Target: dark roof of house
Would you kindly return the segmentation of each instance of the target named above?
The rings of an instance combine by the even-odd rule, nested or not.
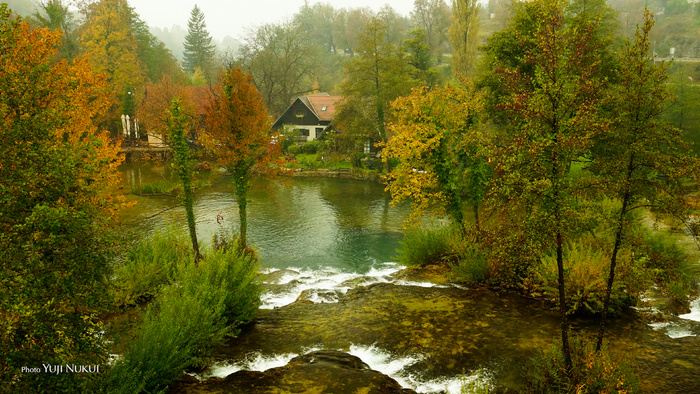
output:
[[[272,128],[274,129],[282,126],[284,120],[288,121],[293,114],[290,113],[291,109],[299,102],[304,106],[308,108],[314,118],[315,117],[322,124],[329,124],[334,118],[336,113],[336,109],[342,97],[331,95],[327,93],[320,93],[297,97],[291,101],[290,105],[277,119],[273,124]]]

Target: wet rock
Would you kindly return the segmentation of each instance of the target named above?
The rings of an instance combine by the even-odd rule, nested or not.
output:
[[[286,269],[281,269],[283,270],[278,270],[268,274],[262,274],[261,277],[262,281],[269,284],[279,284],[285,277],[290,276],[296,277],[300,275],[300,273],[294,270]]]
[[[286,366],[270,369],[264,372],[252,371],[239,371],[221,379],[213,378],[200,383],[195,383],[190,380],[178,382],[171,390],[171,394],[228,393],[254,394],[283,393],[374,394],[416,394],[413,390],[403,388],[393,379],[379,372],[371,370],[360,358],[340,351],[320,350],[293,358]]]
[[[356,287],[369,285],[377,282],[381,280],[380,278],[374,277],[360,276],[360,277],[349,279],[340,283],[338,287],[350,288],[354,288]]]
[[[440,285],[448,284],[451,271],[446,265],[440,264],[435,265],[431,265],[424,267],[412,267],[404,269],[393,274],[392,277],[398,280],[402,280],[410,282],[425,282]]]
[[[308,289],[301,292],[301,293],[296,300],[296,302],[305,301],[316,303],[323,303],[328,302],[330,303],[337,302],[342,293],[340,290],[328,290]]]

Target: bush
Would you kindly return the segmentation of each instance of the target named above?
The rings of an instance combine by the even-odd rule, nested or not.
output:
[[[323,150],[323,144],[321,141],[317,140],[314,140],[307,142],[301,146],[301,152],[307,154],[314,154],[318,153],[322,148]]]
[[[357,152],[353,152],[350,157],[350,160],[352,167],[357,168],[362,168],[362,160],[367,156],[363,153]]]
[[[430,264],[454,262],[458,257],[457,243],[455,239],[458,235],[458,231],[448,226],[443,226],[432,228],[416,227],[406,232],[404,238],[400,242],[399,256],[396,258],[400,264],[407,266],[425,266]]]
[[[529,361],[525,374],[526,386],[522,392],[529,393],[545,394],[574,393],[589,394],[608,393],[634,393],[639,391],[639,382],[627,360],[613,357],[604,345],[600,352],[596,352],[594,342],[574,335],[570,340],[572,363],[572,370],[571,377],[567,374],[560,342],[556,341],[549,349],[542,351]]]
[[[131,194],[138,195],[152,195],[169,194],[177,187],[178,183],[174,181],[160,180],[144,184],[139,187],[133,187],[130,192]]]
[[[456,280],[475,283],[485,283],[489,276],[489,267],[486,255],[477,248],[472,246],[459,253],[459,259],[457,264],[450,264]]]
[[[482,368],[478,368],[471,376],[460,375],[459,380],[461,385],[459,394],[487,394],[493,390],[493,386],[490,382],[490,378],[487,371]]]
[[[124,262],[115,268],[115,285],[114,300],[117,305],[130,305],[151,299],[160,292],[161,288],[171,282],[174,269],[179,261],[190,258],[192,254],[192,248],[187,239],[182,236],[175,235],[175,230],[171,229],[164,232],[155,232],[132,248],[127,254]]]
[[[591,246],[583,242],[577,242],[565,247],[564,253],[565,287],[567,298],[566,303],[569,314],[582,313],[600,313],[603,308],[609,271],[609,256],[602,249]],[[558,271],[555,253],[551,253],[542,257],[540,264],[533,267],[530,277],[525,282],[525,286],[534,296],[544,296],[558,304]],[[633,301],[626,291],[624,281],[617,279],[614,285],[611,296],[611,305],[617,313],[625,305]],[[625,270],[627,263],[622,256],[618,256],[620,272]]]
[[[688,255],[674,238],[664,233],[646,231],[637,241],[635,247],[639,254],[639,259],[645,263],[645,267],[650,270],[654,280],[664,293],[672,299],[674,306],[683,309],[688,309],[690,298],[696,294],[695,270]]]
[[[301,146],[294,144],[295,145],[290,145],[287,149],[287,153],[291,154],[292,155],[296,155],[300,153],[301,153]]]
[[[149,306],[143,321],[124,356],[117,361],[111,371],[110,380],[112,391],[119,393],[139,393],[163,390],[188,367],[204,365],[210,348],[222,345],[227,338],[238,334],[240,324],[249,322],[260,303],[261,287],[255,280],[258,267],[253,256],[241,253],[235,248],[223,248],[208,252],[206,257],[196,267],[191,255],[178,263],[173,284],[164,288],[158,299]]]

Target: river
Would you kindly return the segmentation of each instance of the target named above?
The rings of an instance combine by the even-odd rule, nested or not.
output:
[[[316,349],[340,350],[358,356],[371,367],[394,378],[402,385],[420,392],[459,392],[461,374],[483,368],[490,369],[506,365],[516,374],[520,363],[537,349],[557,340],[557,314],[540,303],[524,299],[515,294],[465,289],[397,276],[400,267],[394,262],[410,207],[404,205],[393,208],[383,185],[371,182],[331,178],[297,178],[287,186],[258,180],[250,193],[248,240],[259,251],[267,290],[256,322],[216,355],[217,362],[197,377],[223,376],[242,369],[263,370],[284,365],[294,356]],[[616,348],[634,355],[641,373],[643,392],[692,392],[700,389],[700,355],[697,337],[700,332],[700,303],[694,302],[692,313],[663,324],[649,324],[633,311],[612,323],[610,330],[610,340]],[[209,244],[215,233],[235,231],[238,223],[236,205],[229,178],[215,176],[210,185],[196,192],[195,216],[200,240]],[[139,237],[170,226],[186,231],[185,213],[175,196],[130,197],[138,203],[122,212],[122,222]],[[134,163],[122,166],[123,189],[170,177],[169,167],[163,163]],[[576,321],[573,330],[595,332],[596,321]]]

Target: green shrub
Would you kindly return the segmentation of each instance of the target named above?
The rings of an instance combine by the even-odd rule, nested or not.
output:
[[[602,249],[591,246],[584,242],[576,242],[564,248],[565,287],[567,300],[568,313],[598,313],[602,311],[606,292],[609,269],[609,256]],[[553,252],[542,257],[540,264],[533,267],[530,277],[525,282],[525,287],[532,294],[536,296],[543,296],[558,304],[558,273],[556,256]],[[611,306],[617,313],[625,305],[633,302],[625,287],[625,281],[618,279],[613,286],[611,297]],[[618,256],[618,266],[621,272],[625,270],[627,263],[623,256]]]
[[[313,169],[318,168],[323,164],[317,160],[316,154],[309,154],[303,153],[296,156],[297,160],[302,168],[307,169]]]
[[[683,268],[687,265],[688,257],[686,253],[673,238],[659,231],[645,232],[643,239],[643,244],[641,245],[641,251],[648,259],[647,266],[665,273],[672,275],[676,268]]]
[[[487,394],[493,390],[493,386],[490,381],[487,371],[482,368],[478,368],[471,376],[460,375],[459,379],[461,386],[459,394]],[[450,391],[448,394],[452,394]]]
[[[443,263],[457,260],[457,252],[455,249],[455,236],[456,230],[448,226],[426,228],[424,227],[416,227],[407,231],[404,237],[400,242],[401,247],[398,251],[400,255],[396,258],[401,265],[409,266],[425,266],[430,264]]]
[[[596,352],[594,342],[574,335],[570,340],[572,363],[572,372],[570,376],[567,374],[560,342],[556,341],[549,349],[540,352],[532,358],[526,367],[525,373],[526,387],[521,391],[527,393],[547,394],[572,393],[582,394],[615,393],[626,394],[638,392],[639,388],[639,381],[629,363],[625,360],[610,354],[604,345],[600,352]]]
[[[132,187],[130,193],[136,195],[149,195],[170,194],[177,186],[177,182],[173,181],[163,180],[159,180],[144,184],[139,187]]]
[[[456,280],[475,283],[485,283],[489,276],[489,267],[486,255],[477,248],[475,247],[468,247],[459,253],[458,263],[450,265]]]
[[[291,154],[292,155],[296,155],[300,153],[301,153],[301,146],[294,144],[295,145],[290,145],[287,149],[287,153]]]
[[[179,261],[191,257],[192,249],[187,239],[180,235],[176,235],[174,228],[163,232],[155,232],[132,248],[127,254],[124,262],[115,267],[114,294],[113,298],[117,305],[130,305],[150,299],[159,293],[161,288],[171,282],[174,269]]]
[[[363,153],[357,152],[353,152],[350,157],[350,160],[352,167],[357,168],[362,168],[362,160],[367,156]]]
[[[637,238],[633,243],[639,260],[643,262],[653,278],[653,280],[666,295],[671,298],[674,307],[687,310],[691,298],[696,294],[696,268],[686,252],[673,237],[660,231],[643,230],[640,234],[636,234]]]
[[[322,148],[323,150],[323,143],[318,140],[314,140],[312,141],[307,142],[301,146],[301,152],[307,154],[314,154],[318,153]]]
[[[117,361],[111,370],[110,383],[112,390],[117,393],[137,393],[162,391],[188,367],[203,365],[212,347],[222,345],[227,338],[238,334],[240,324],[249,322],[260,303],[261,286],[255,281],[258,266],[253,257],[241,253],[235,248],[208,251],[205,258],[195,267],[192,255],[179,261],[172,285],[165,287],[156,301],[149,306],[142,324],[136,332],[124,356]]]

